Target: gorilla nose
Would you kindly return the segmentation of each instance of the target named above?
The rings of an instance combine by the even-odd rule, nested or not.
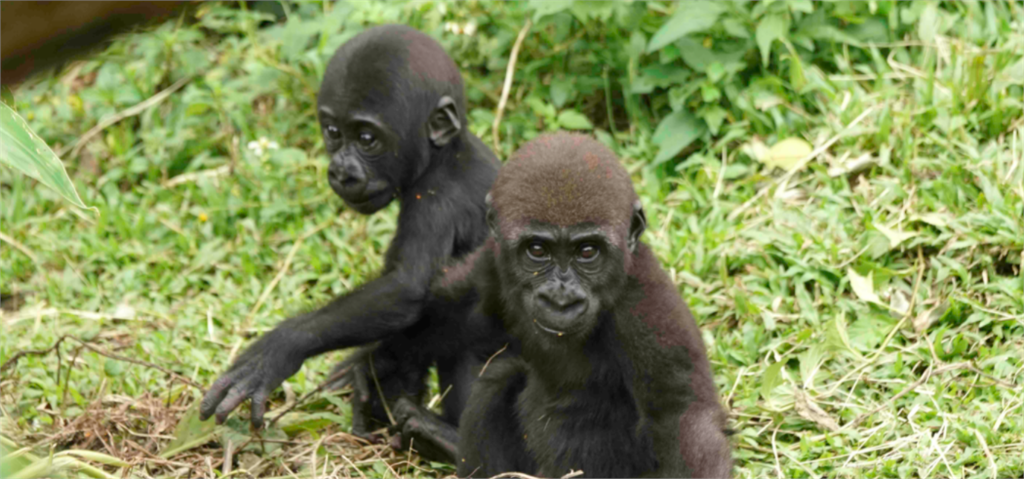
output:
[[[355,167],[351,168],[344,164],[339,162],[332,162],[328,169],[328,174],[329,180],[332,184],[336,185],[344,190],[354,192],[358,187],[365,186],[366,180],[365,176],[360,168]]]
[[[571,294],[561,294],[541,293],[538,295],[541,303],[546,309],[563,316],[574,317],[581,313],[585,306],[584,298]]]

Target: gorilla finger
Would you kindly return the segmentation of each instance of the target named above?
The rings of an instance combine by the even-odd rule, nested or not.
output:
[[[401,433],[396,433],[390,437],[389,446],[395,451],[402,451],[406,448],[403,447],[403,437]]]
[[[243,385],[241,384],[233,387],[217,408],[215,412],[218,424],[222,424],[226,419],[229,414],[250,396],[247,384]]]
[[[339,390],[352,384],[353,380],[351,371],[330,382],[327,387],[328,390]],[[328,378],[333,378],[336,373],[332,373]]]
[[[214,383],[203,397],[200,407],[200,419],[204,421],[214,414],[214,412],[230,390],[233,383],[233,379],[230,374],[225,374],[216,381]]]
[[[396,402],[392,412],[396,420],[399,424],[404,423],[411,417],[415,415],[418,411],[416,404],[406,397],[401,397]]]
[[[265,388],[259,388],[253,395],[250,409],[251,411],[251,422],[254,428],[258,430],[262,428],[264,423],[263,419],[266,411],[266,406],[269,395],[269,391]]]
[[[361,367],[357,367],[352,371],[351,375],[353,375],[353,389],[354,395],[357,395],[360,402],[365,403],[370,401],[371,395],[368,378],[365,370]]]

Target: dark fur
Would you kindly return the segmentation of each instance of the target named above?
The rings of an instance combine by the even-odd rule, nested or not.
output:
[[[508,470],[555,478],[577,469],[592,477],[729,477],[731,464],[724,412],[720,406],[700,332],[686,305],[648,247],[641,242],[629,249],[631,235],[639,235],[636,196],[628,175],[611,152],[592,139],[574,134],[544,135],[523,146],[502,169],[492,191],[495,233],[470,261],[473,265],[454,268],[435,284],[436,300],[459,298],[470,287],[481,297],[480,314],[497,317],[520,344],[521,356],[503,355],[489,366],[474,386],[458,432],[457,466],[459,476],[488,477]],[[596,229],[608,235],[606,270],[581,275],[579,280],[601,304],[592,322],[585,309],[574,321],[587,323],[588,329],[556,334],[538,328],[522,298],[531,292],[531,275],[520,273],[517,245],[520,236],[547,224]]]
[[[449,418],[458,418],[473,376],[464,361],[476,361],[463,350],[446,344],[456,341],[451,332],[429,335],[423,332],[440,326],[423,311],[430,282],[442,265],[475,249],[487,236],[484,198],[497,173],[498,161],[482,142],[467,130],[462,81],[456,65],[432,38],[405,26],[382,26],[361,33],[341,47],[329,63],[320,93],[318,111],[330,160],[329,183],[350,206],[363,214],[371,214],[397,198],[401,204],[397,229],[386,255],[382,275],[315,311],[286,320],[249,347],[205,395],[200,412],[204,419],[214,414],[221,421],[245,399],[253,399],[251,422],[260,427],[268,394],[299,369],[305,359],[332,350],[383,341],[377,349],[360,351],[346,364],[356,368],[344,381],[355,383],[354,430],[365,432],[368,413],[383,417],[379,401],[368,393],[374,385],[365,378],[371,358],[388,400],[403,396],[419,400],[424,390],[424,379],[430,363],[439,362],[442,381],[462,392],[444,401]],[[373,132],[380,148],[367,149],[355,140],[365,131]]]

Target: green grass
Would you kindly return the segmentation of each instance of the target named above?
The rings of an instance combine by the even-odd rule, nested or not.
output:
[[[84,202],[100,214],[74,208],[52,191],[8,168],[0,166],[0,268],[3,308],[0,354],[5,362],[19,351],[46,350],[67,334],[57,351],[24,356],[1,376],[2,473],[29,476],[206,476],[224,474],[229,448],[233,475],[329,475],[444,475],[453,468],[351,440],[345,394],[317,394],[256,440],[240,418],[218,429],[194,419],[200,392],[151,364],[206,386],[251,339],[283,319],[350,289],[376,274],[395,225],[396,206],[369,218],[347,211],[324,182],[326,163],[314,111],[315,97],[326,61],[335,48],[368,24],[408,22],[441,40],[465,73],[470,107],[469,124],[488,144],[510,50],[527,17],[535,21],[520,53],[499,140],[502,157],[539,132],[559,127],[588,129],[616,150],[633,173],[651,222],[646,237],[687,299],[702,327],[722,399],[730,410],[737,477],[1021,477],[1024,473],[1024,88],[1024,6],[1020,3],[728,3],[706,24],[682,11],[688,4],[510,3],[354,3],[345,5],[303,4],[284,13],[262,3],[255,12],[233,5],[203,4],[194,22],[175,21],[118,38],[108,49],[14,88],[15,108],[64,160]],[[315,388],[343,351],[312,360],[271,399],[278,409]],[[71,146],[91,127],[183,80],[185,85],[153,108],[113,124],[71,156]],[[822,154],[788,172],[768,165],[793,166],[801,148],[825,146]],[[477,25],[473,36],[446,32],[446,22]],[[258,154],[247,146],[262,137],[281,145]],[[791,141],[781,161],[764,152],[788,137]]]

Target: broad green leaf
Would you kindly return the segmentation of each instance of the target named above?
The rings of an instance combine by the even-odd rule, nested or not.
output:
[[[814,10],[814,6],[811,0],[789,0],[787,3],[790,9],[795,12],[799,12],[811,14]]]
[[[800,27],[799,33],[813,39],[827,41],[833,41],[839,43],[846,43],[855,46],[861,46],[862,42],[856,38],[831,25],[825,24],[815,24]]]
[[[195,402],[186,412],[179,421],[174,433],[175,439],[166,445],[159,455],[163,458],[169,458],[180,452],[200,446],[210,441],[217,436],[217,424],[213,421],[200,421],[199,416],[199,402]]]
[[[770,149],[761,141],[755,137],[740,147],[740,151],[750,158],[760,162],[765,162],[766,159],[770,158]]]
[[[726,71],[722,63],[715,61],[708,65],[706,72],[709,80],[716,83],[724,77],[726,73]]]
[[[814,381],[814,377],[819,371],[820,367],[829,356],[829,349],[823,342],[816,342],[808,348],[808,350],[798,356],[799,362],[800,376],[803,386],[809,388],[813,387]]]
[[[756,40],[761,53],[763,65],[767,65],[769,60],[772,45],[775,40],[783,39],[788,30],[788,22],[786,18],[779,14],[772,14],[763,19],[758,26],[756,32]]]
[[[874,291],[873,280],[873,272],[868,274],[866,277],[860,275],[852,268],[848,268],[847,275],[854,293],[857,297],[863,301],[872,302],[881,305],[883,304],[880,299]]]
[[[859,358],[861,357],[860,353],[852,347],[849,337],[848,328],[846,323],[844,314],[840,313],[836,318],[827,325],[825,336],[825,343],[832,351],[843,351],[848,352]]]
[[[112,359],[107,359],[104,364],[104,372],[107,376],[112,377],[116,377],[121,375],[124,371],[124,365],[119,361]]]
[[[917,23],[917,32],[920,40],[927,43],[932,41],[937,33],[939,17],[937,3],[933,2],[929,3],[922,13]]]
[[[904,241],[919,234],[916,232],[906,232],[893,230],[880,224],[874,224],[875,228],[889,239],[891,248],[895,248]]]
[[[653,161],[653,165],[658,165],[672,158],[704,133],[707,128],[704,123],[687,111],[679,110],[664,118],[660,123],[653,136],[653,142],[660,147],[659,153]]]
[[[279,428],[287,434],[291,435],[304,430],[315,431],[323,428],[330,424],[336,424],[347,430],[351,425],[351,421],[340,415],[330,412],[323,411],[315,413],[294,412],[282,418],[278,423]]]
[[[626,51],[630,57],[639,57],[644,53],[647,40],[645,36],[642,32],[637,30],[632,32],[630,36],[630,40],[626,47]]]
[[[704,31],[713,26],[725,7],[720,2],[704,1],[688,1],[678,3],[676,12],[652,37],[647,47],[647,53],[656,51],[686,35],[691,33]]]
[[[272,26],[261,31],[263,37],[270,43],[276,43],[280,45],[280,53],[283,58],[294,61],[298,60],[301,56],[311,45],[312,41],[320,32],[318,21],[303,20],[297,15],[288,18],[287,22],[283,25]]]
[[[879,345],[893,325],[892,324],[878,317],[870,315],[862,315],[855,320],[848,328],[848,338],[852,347],[861,352],[871,352]]]
[[[771,167],[777,167],[787,171],[791,171],[799,165],[800,161],[809,155],[813,150],[810,144],[799,138],[794,137],[781,140],[770,148],[766,150],[762,148],[753,148],[754,153],[757,160]]]
[[[20,171],[56,191],[69,202],[82,209],[90,209],[81,200],[61,161],[45,142],[33,132],[24,119],[4,103],[0,103],[0,162]]]
[[[704,120],[713,135],[718,135],[721,126],[727,116],[727,111],[717,105],[709,105],[702,108],[699,114]]]
[[[593,128],[593,126],[587,117],[581,113],[575,110],[566,110],[559,113],[557,120],[558,124],[563,128],[577,130],[589,130]]]
[[[526,103],[530,106],[534,113],[545,118],[546,120],[555,118],[556,114],[555,107],[536,97],[530,97],[526,99]]]
[[[572,6],[573,2],[572,0],[530,0],[530,7],[534,9],[533,21],[536,22],[547,16],[553,15],[568,9]]]
[[[999,188],[985,175],[978,175],[977,178],[979,184],[985,196],[986,201],[997,209],[1003,208],[1005,200]]]
[[[575,92],[572,80],[568,78],[557,78],[551,80],[550,91],[552,102],[556,108],[560,108],[564,106],[567,101],[573,98]]]
[[[589,20],[598,20],[604,22],[608,21],[620,6],[618,2],[602,2],[578,1],[572,3],[571,11],[581,22],[585,22]]]
[[[789,72],[790,82],[793,87],[798,93],[802,91],[807,82],[805,77],[803,63],[795,48],[788,42],[784,43],[789,51],[788,62],[789,60]]]
[[[725,72],[738,72],[747,66],[743,58],[747,53],[746,48],[739,48],[728,50],[709,49],[696,39],[692,37],[685,37],[678,40],[676,44],[679,48],[680,56],[689,67],[698,71],[707,71],[713,64],[717,63],[721,65]]]
[[[774,388],[783,383],[783,379],[781,373],[782,368],[785,364],[785,361],[779,361],[769,366],[762,375],[761,394],[763,399],[767,399]]]

